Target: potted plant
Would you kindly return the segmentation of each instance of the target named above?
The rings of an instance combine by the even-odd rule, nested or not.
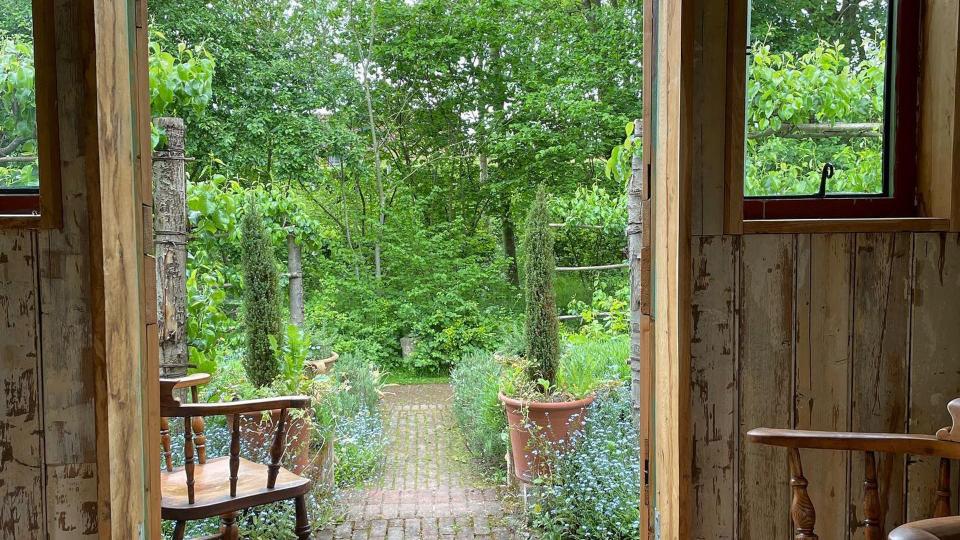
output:
[[[557,385],[560,355],[559,325],[553,281],[556,266],[547,195],[542,185],[528,214],[525,236],[527,254],[525,266],[525,356],[511,359],[506,367],[499,396],[506,413],[515,474],[522,481],[529,482],[544,472],[544,446],[555,448],[563,445],[582,425],[586,407],[593,401],[592,388],[585,389],[591,394],[578,396]]]

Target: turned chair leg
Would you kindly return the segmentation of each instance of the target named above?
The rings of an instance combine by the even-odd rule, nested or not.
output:
[[[819,540],[814,531],[815,523],[815,510],[807,491],[808,483],[803,474],[802,466],[798,448],[789,448],[789,461],[791,476],[791,486],[793,494],[791,505],[791,515],[795,529],[795,540]]]
[[[307,512],[305,496],[302,495],[295,498],[296,522],[295,534],[297,535],[298,540],[309,540],[312,532],[310,526]]]
[[[221,516],[221,527],[220,532],[221,536],[221,540],[239,540],[239,529],[237,523],[237,512],[230,512],[232,513],[225,514]]]
[[[176,521],[173,536],[173,540],[184,540],[185,531],[185,527],[186,521]]]

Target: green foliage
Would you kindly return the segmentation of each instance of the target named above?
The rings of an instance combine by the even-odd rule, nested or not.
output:
[[[280,392],[285,395],[295,395],[306,394],[311,384],[311,380],[305,369],[310,352],[311,344],[311,336],[293,324],[287,324],[284,340],[279,340],[273,335],[268,336],[271,348],[275,357],[279,359],[279,373],[273,387],[279,386]]]
[[[529,361],[529,378],[533,381],[546,381],[552,386],[556,381],[556,376],[559,359],[559,327],[553,281],[555,273],[555,262],[553,234],[550,225],[550,214],[548,206],[548,194],[542,185],[538,190],[536,198],[529,211],[526,226],[525,245],[527,252],[525,271],[526,331],[527,346],[525,355]]]
[[[629,309],[630,285],[627,276],[608,277],[604,278],[597,278],[593,285],[592,297],[589,303],[574,299],[568,305],[566,312],[572,314],[579,314],[581,318],[577,330],[578,334],[597,337],[606,335],[610,336],[626,334],[629,330]]]
[[[381,374],[372,363],[357,355],[342,355],[334,366],[331,375],[339,389],[333,397],[333,407],[335,412],[337,461],[335,467],[335,475],[338,485],[344,487],[356,487],[377,474],[383,459],[385,443],[379,404],[383,382]]]
[[[0,157],[35,157],[37,153],[37,128],[34,56],[32,34],[27,30],[22,30],[8,36],[0,29]],[[175,54],[165,51],[159,41],[150,41],[149,65],[151,109],[153,116],[170,115],[197,117],[208,107],[212,94],[212,80],[215,69],[214,60],[201,44],[190,49],[185,43],[177,43]],[[18,161],[9,163],[0,163],[0,187],[35,187],[40,183],[36,161]],[[159,142],[161,135],[154,127],[152,136],[154,148]],[[4,14],[4,23],[8,13],[1,9]],[[29,10],[29,3],[21,9]]]
[[[451,383],[453,390],[452,408],[470,451],[483,464],[492,468],[500,465],[507,450],[506,439],[506,421],[502,406],[498,397],[501,366],[491,353],[477,352],[463,356],[451,372]]]
[[[0,157],[15,155],[36,155],[36,120],[35,75],[32,41],[21,37],[6,37],[0,34]],[[37,186],[38,182],[38,173],[35,161],[24,163],[0,163],[0,188]]]
[[[246,331],[246,351],[243,363],[249,379],[255,386],[262,387],[270,384],[279,372],[278,362],[271,341],[276,345],[282,340],[281,320],[279,306],[277,269],[273,249],[256,199],[250,197],[247,202],[242,222],[243,301]]]
[[[749,196],[781,194],[812,194],[819,189],[821,168],[828,162],[835,164],[836,174],[827,184],[828,192],[878,193],[882,190],[882,139],[878,137],[841,138],[785,138],[777,135],[784,126],[808,123],[862,123],[883,121],[885,44],[865,41],[860,53],[861,61],[850,60],[843,45],[820,42],[806,54],[774,53],[770,45],[755,43],[747,90],[747,156],[745,194]]]
[[[150,54],[149,65],[151,113],[153,117],[167,116],[183,116],[188,113],[199,114],[207,108],[212,98],[212,82],[215,70],[215,63],[212,56],[203,45],[197,45],[190,49],[183,41],[177,45],[176,54],[163,50],[160,41],[151,41],[149,45]],[[163,34],[155,34],[157,38],[164,39]]]
[[[187,307],[189,315],[187,319],[188,349],[190,362],[196,372],[215,373],[220,361],[232,347],[231,338],[236,332],[237,326],[226,310],[227,297],[225,276],[221,269],[199,266],[187,270]]]
[[[563,358],[560,363],[557,375],[557,387],[578,400],[595,393],[599,388],[613,381],[618,382],[630,381],[629,355],[630,341],[629,336],[622,335],[615,337],[602,337],[590,339],[579,336],[571,336]]]

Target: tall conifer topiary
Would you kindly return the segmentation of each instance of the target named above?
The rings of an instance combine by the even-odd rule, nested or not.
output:
[[[538,188],[535,200],[529,211],[527,219],[524,244],[527,252],[525,267],[526,333],[526,355],[530,362],[529,375],[532,381],[545,380],[555,385],[559,359],[559,325],[553,281],[556,268],[553,233],[550,227],[550,218],[548,204],[548,195],[543,185]]]
[[[247,200],[241,227],[241,240],[244,289],[243,299],[246,329],[246,354],[244,360],[244,368],[251,383],[258,387],[269,385],[279,373],[279,363],[270,344],[270,336],[274,336],[279,343],[283,336],[278,290],[278,276],[271,239],[267,230],[257,200],[251,196]]]

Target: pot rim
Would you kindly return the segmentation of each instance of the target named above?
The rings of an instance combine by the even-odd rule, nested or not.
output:
[[[515,408],[526,408],[538,410],[558,410],[579,408],[589,406],[595,399],[596,395],[592,394],[584,398],[575,401],[547,402],[529,401],[512,398],[507,396],[502,392],[498,392],[498,398],[504,405]]]

